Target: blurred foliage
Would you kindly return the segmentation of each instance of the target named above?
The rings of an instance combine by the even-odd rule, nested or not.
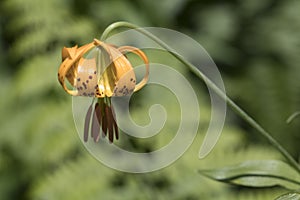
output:
[[[198,160],[197,154],[205,131],[205,126],[199,128],[199,136],[185,155],[172,165],[160,171],[147,174],[127,174],[114,171],[97,162],[84,150],[75,130],[71,111],[71,99],[60,87],[57,80],[57,69],[60,63],[60,51],[63,46],[88,43],[95,37],[99,37],[106,26],[118,20],[125,20],[143,26],[160,26],[183,31],[202,44],[216,62],[223,76],[228,93],[275,136],[295,157],[299,156],[299,117],[289,124],[284,121],[293,113],[300,110],[300,84],[299,80],[300,46],[300,17],[298,13],[300,9],[300,0],[269,0],[265,1],[253,0],[202,1],[194,0],[167,0],[159,2],[144,0],[123,1],[95,0],[86,1],[74,0],[50,0],[46,1],[30,0],[1,0],[0,5],[0,77],[2,98],[0,98],[0,199],[168,199],[271,199],[282,194],[281,189],[273,188],[263,190],[243,189],[214,182],[197,174],[196,170],[200,168],[214,168],[247,160],[279,158],[251,129],[233,115],[229,114],[229,121],[214,151],[205,160]],[[209,119],[208,102],[202,83],[178,63],[173,63],[192,82],[198,93],[203,121],[207,125]],[[141,105],[148,105],[158,102],[150,87],[138,93],[132,111],[134,119],[143,119],[147,114],[147,109],[140,111]],[[173,135],[163,134],[149,143],[137,141],[137,147],[165,144]],[[169,58],[153,55],[151,59],[174,62]],[[162,94],[158,100],[167,105],[167,97]],[[173,100],[170,108],[178,106]]]

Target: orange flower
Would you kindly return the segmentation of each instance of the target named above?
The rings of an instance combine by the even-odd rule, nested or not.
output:
[[[84,133],[84,140],[87,141],[89,131],[96,142],[99,140],[101,131],[103,136],[109,135],[109,139],[112,143],[114,134],[116,139],[118,139],[118,128],[115,120],[114,111],[112,106],[110,97],[115,96],[124,96],[129,95],[143,87],[147,83],[149,75],[149,64],[147,56],[139,49],[131,46],[116,47],[98,40],[94,38],[94,41],[81,47],[75,46],[71,48],[64,47],[62,50],[62,62],[59,69],[58,75],[58,79],[64,90],[68,93],[74,96],[86,96],[98,98],[98,101],[90,106],[86,114]],[[127,52],[131,52],[139,56],[144,61],[146,68],[146,72],[144,78],[136,85],[136,77],[132,65],[125,55]],[[68,83],[70,87],[67,86]]]

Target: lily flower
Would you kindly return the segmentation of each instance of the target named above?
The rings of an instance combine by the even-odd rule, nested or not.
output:
[[[62,50],[62,62],[59,68],[58,79],[64,90],[69,94],[75,96],[82,96],[93,97],[97,99],[96,104],[92,103],[88,109],[85,119],[84,132],[84,142],[88,141],[89,131],[95,142],[99,141],[101,135],[105,137],[108,133],[108,138],[110,142],[113,142],[114,138],[119,139],[119,133],[114,111],[111,101],[111,97],[116,96],[127,96],[139,90],[147,83],[149,76],[149,64],[147,56],[140,49],[130,46],[123,46],[119,47],[94,39],[93,42],[80,47],[76,46],[69,48],[64,47]],[[146,70],[144,77],[139,83],[136,83],[136,77],[132,65],[125,55],[128,52],[132,52],[141,58],[145,64]]]

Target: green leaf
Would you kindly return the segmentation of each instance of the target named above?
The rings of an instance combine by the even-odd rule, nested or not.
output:
[[[300,200],[300,194],[298,193],[290,193],[282,195],[275,199],[278,200]]]
[[[209,170],[200,170],[199,173],[212,179],[228,183],[233,184],[251,187],[269,187],[278,185],[290,189],[300,189],[300,174],[289,165],[281,161],[277,160],[260,160],[258,161],[247,161],[243,163],[236,165],[219,169]]]

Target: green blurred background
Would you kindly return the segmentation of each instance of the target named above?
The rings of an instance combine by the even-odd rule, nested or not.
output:
[[[89,42],[95,37],[99,37],[106,26],[116,21],[123,20],[143,26],[156,26],[168,28],[183,32],[196,40],[206,49],[218,66],[223,78],[228,94],[281,142],[297,160],[299,155],[300,129],[299,117],[287,125],[286,120],[292,113],[300,110],[300,14],[300,0],[229,0],[225,1],[213,0],[164,0],[160,1],[140,0],[92,0],[88,1],[76,0],[1,0],[0,5],[0,93],[0,199],[36,199],[40,200],[55,199],[131,199],[272,199],[285,191],[279,188],[256,189],[235,187],[212,181],[198,174],[196,170],[214,168],[237,163],[244,160],[281,158],[267,142],[232,112],[229,110],[226,124],[219,142],[211,154],[203,160],[199,160],[197,154],[209,120],[209,98],[203,84],[186,68],[166,54],[155,52],[147,52],[151,61],[170,63],[189,79],[197,91],[201,107],[202,121],[197,138],[185,155],[169,167],[149,174],[130,174],[118,172],[108,168],[97,161],[86,151],[77,135],[72,116],[72,99],[62,89],[57,80],[57,70],[61,60],[60,52],[63,46],[81,45]],[[148,104],[163,103],[170,112],[178,106],[176,101],[169,101],[170,97],[167,92],[158,92],[155,88],[147,87],[133,97],[132,116],[140,123],[147,123]],[[130,146],[141,151],[149,151],[169,142],[176,131],[178,117],[174,111],[169,116],[168,127],[158,136],[146,141],[129,139]]]

